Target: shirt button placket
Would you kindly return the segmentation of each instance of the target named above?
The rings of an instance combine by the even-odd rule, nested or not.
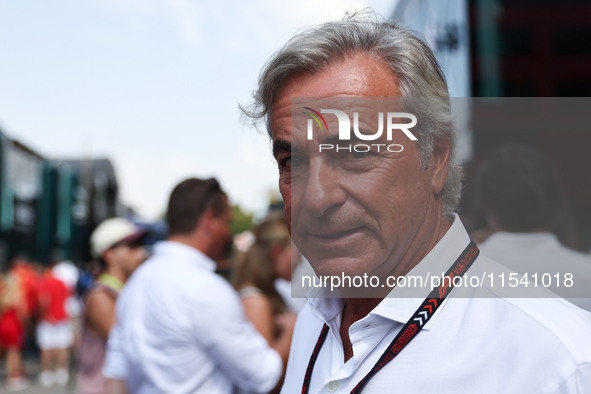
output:
[[[332,393],[336,391],[338,388],[338,383],[336,381],[332,381],[327,384],[327,390]]]

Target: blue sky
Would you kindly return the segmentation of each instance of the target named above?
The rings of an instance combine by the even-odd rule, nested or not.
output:
[[[238,103],[248,103],[259,72],[266,60],[302,27],[341,17],[345,11],[369,6],[382,15],[389,16],[396,0],[372,0],[283,1],[97,0],[86,2],[67,0],[38,1],[24,0],[0,0],[0,128],[10,137],[20,141],[49,158],[110,158],[115,167],[122,201],[150,220],[164,212],[167,198],[176,183],[190,176],[217,177],[233,201],[252,211],[264,210],[271,192],[277,190],[277,172],[266,137],[241,124]]]

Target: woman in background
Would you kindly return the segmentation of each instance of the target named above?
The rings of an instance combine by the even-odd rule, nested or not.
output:
[[[295,321],[295,314],[291,313],[286,303],[274,286],[277,278],[291,279],[291,241],[285,220],[282,216],[271,216],[262,222],[254,231],[255,238],[254,242],[247,251],[238,255],[236,261],[233,278],[233,285],[240,295],[245,311],[246,316],[269,343],[273,344],[282,330],[288,330],[292,332]],[[290,339],[279,351],[285,361],[289,353]]]

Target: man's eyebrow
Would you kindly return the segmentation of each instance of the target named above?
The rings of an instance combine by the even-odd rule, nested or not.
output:
[[[273,154],[276,160],[280,152],[291,152],[292,148],[291,142],[285,140],[279,139],[273,143]]]
[[[350,140],[344,141],[339,139],[338,135],[324,139],[323,142],[325,144],[329,144],[336,145],[340,143],[350,142],[351,143],[358,143],[365,144],[378,143],[378,141],[382,140],[385,134],[386,133],[382,133],[382,137],[377,140],[363,140],[359,139],[351,128]],[[360,132],[365,135],[370,135],[375,134],[375,131],[371,131],[360,127]]]

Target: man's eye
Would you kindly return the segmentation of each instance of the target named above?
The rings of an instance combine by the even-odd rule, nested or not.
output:
[[[343,152],[344,154],[343,158],[346,160],[351,160],[356,161],[367,157],[370,153],[365,151],[358,151],[353,150],[349,151]]]
[[[289,155],[291,156],[286,156],[282,158],[279,158],[279,168],[280,172],[286,171],[289,172],[301,170],[301,168],[304,168],[307,163],[307,157],[304,155]]]
[[[289,169],[293,167],[298,167],[303,164],[303,160],[301,158],[294,156],[290,156],[285,158],[280,162],[280,163],[282,167]]]
[[[296,167],[300,165],[301,165],[301,159],[292,156],[288,156],[280,161],[280,165],[282,168],[290,170],[292,167]]]
[[[291,157],[287,157],[279,161],[279,164],[280,168],[287,169],[291,169]]]
[[[360,159],[364,157],[368,152],[361,152],[353,151],[352,150],[351,155],[354,159]]]

